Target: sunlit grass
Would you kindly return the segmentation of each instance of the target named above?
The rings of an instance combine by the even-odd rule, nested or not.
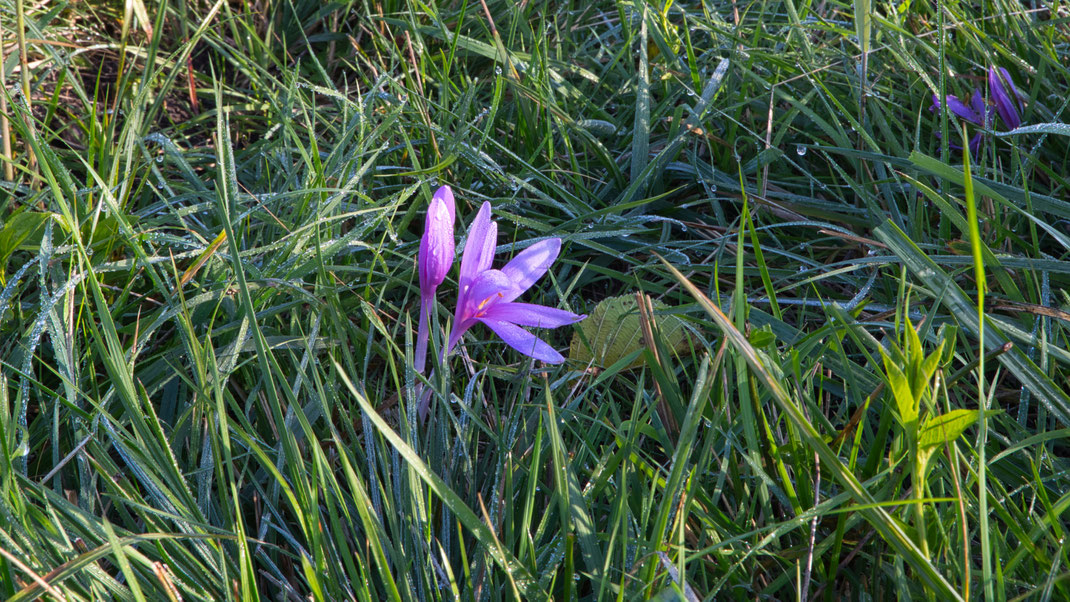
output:
[[[653,3],[259,3],[130,1],[128,14],[107,3],[25,5],[26,61],[13,52],[5,64],[13,174],[0,195],[0,592],[4,599],[364,600],[631,599],[1061,599],[1070,596],[1068,439],[1068,239],[1065,14],[1015,3]],[[513,351],[479,324],[444,363],[438,360],[453,318],[456,268],[439,290],[426,375],[413,369],[420,294],[415,258],[427,203],[441,183],[454,187],[460,237],[484,200],[494,204],[501,265],[531,241],[560,236],[562,256],[522,300],[591,315],[604,298],[637,299],[640,316],[583,330],[584,360],[546,366]],[[980,153],[964,165],[956,116],[930,112],[934,97],[967,96],[993,65],[1006,67],[1025,96],[1022,133],[986,132]],[[596,363],[624,323],[644,345]],[[16,4],[0,3],[5,50],[17,46]],[[567,355],[575,328],[537,333]],[[20,91],[22,73],[30,75],[32,115]],[[432,400],[425,422],[416,411],[425,390]]]

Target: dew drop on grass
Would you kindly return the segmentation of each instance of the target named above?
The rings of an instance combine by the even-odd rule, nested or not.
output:
[[[805,146],[801,145],[796,145],[796,154],[799,156],[805,156],[808,150],[809,149]]]
[[[495,66],[495,73],[497,76],[501,76],[503,72],[501,67],[499,66]]]
[[[155,157],[155,161],[158,163],[162,163],[164,158],[163,159],[163,155],[158,155]]]

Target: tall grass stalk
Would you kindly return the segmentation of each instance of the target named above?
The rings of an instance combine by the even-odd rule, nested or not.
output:
[[[987,288],[978,213],[972,177],[970,155],[965,130],[963,130],[964,192],[974,273],[977,286],[978,343],[977,396],[981,411],[978,415],[978,433],[977,448],[979,457],[978,470],[979,529],[981,549],[983,590],[986,600],[996,599],[992,567],[992,555],[988,519],[988,493],[987,484],[988,468],[986,456],[988,429],[987,413],[989,396],[986,390],[985,367],[985,293]]]
[[[27,134],[31,136],[34,129],[33,120],[33,105],[31,91],[31,78],[26,38],[26,23],[25,0],[15,0],[16,19],[15,24],[16,41],[18,49],[21,91],[21,98],[24,109],[24,117]],[[36,158],[28,143],[26,147],[28,168],[33,172],[36,164]]]

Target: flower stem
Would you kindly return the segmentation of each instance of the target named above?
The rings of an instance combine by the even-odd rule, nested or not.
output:
[[[417,339],[414,361],[414,368],[417,373],[422,373],[425,367],[430,326],[428,322],[433,297],[421,297]]]

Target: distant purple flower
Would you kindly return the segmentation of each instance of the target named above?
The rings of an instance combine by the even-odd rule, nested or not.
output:
[[[978,125],[984,125],[986,110],[984,99],[979,89],[974,89],[969,105],[962,102],[956,95],[947,95],[947,105],[949,110],[958,117],[968,122]],[[939,95],[933,94],[933,103],[929,109],[935,112],[940,107]]]
[[[1008,71],[1003,68],[992,67],[988,71],[987,77],[992,103],[995,107],[995,111],[1008,129],[1015,129],[1022,124],[1019,111],[1024,96],[1015,86]],[[981,89],[974,88],[968,105],[955,95],[946,95],[946,105],[948,110],[963,121],[984,127],[990,124],[990,118],[993,113],[992,108],[986,104]],[[983,140],[983,132],[977,132],[970,140],[968,145],[973,156],[979,154]],[[935,112],[941,109],[939,95],[934,94],[930,111]],[[953,144],[952,148],[961,148]]]
[[[947,95],[947,107],[954,115],[967,122],[983,126],[987,115],[989,112],[979,89],[974,89],[969,106],[954,95]],[[970,140],[968,145],[973,156],[979,154],[983,139],[983,134],[978,131]],[[939,95],[934,94],[930,111],[936,112],[940,108]],[[951,148],[961,148],[953,143]]]
[[[433,305],[437,288],[442,283],[452,266],[455,256],[454,226],[455,218],[455,200],[451,189],[447,186],[442,186],[434,194],[426,213],[425,228],[419,247],[418,264],[420,283],[420,313],[414,369],[418,372],[422,372],[425,365],[428,340],[428,321]]]
[[[1015,86],[1007,69],[1001,68],[990,68],[988,72],[989,89],[997,111],[1005,125],[1012,130],[1018,128],[1021,124],[1021,119],[1019,115],[1020,102],[1022,95]]]
[[[491,205],[485,201],[471,225],[462,257],[459,279],[459,293],[454,322],[447,346],[447,353],[459,342],[464,333],[478,322],[485,324],[510,346],[523,354],[550,363],[561,363],[565,358],[548,344],[526,330],[521,326],[553,328],[573,323],[586,317],[563,310],[514,301],[546,273],[560,252],[561,240],[557,238],[544,240],[534,244],[518,254],[500,270],[491,269],[496,246],[497,224],[490,219]]]

